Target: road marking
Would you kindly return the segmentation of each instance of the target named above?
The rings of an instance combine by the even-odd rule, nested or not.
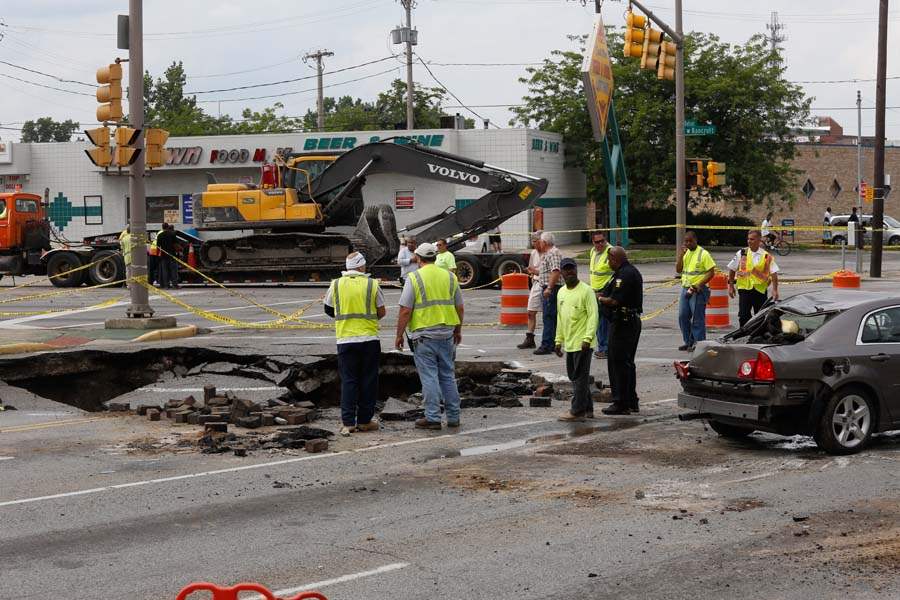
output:
[[[94,422],[102,420],[102,416],[97,418],[63,420],[17,426],[0,429],[0,433],[10,433],[23,432],[62,426]]]
[[[143,387],[135,391],[142,392],[167,393],[177,393],[200,392],[204,389],[199,387],[185,388],[163,388]],[[267,386],[263,387],[217,387],[216,390],[225,392],[230,391],[240,392],[253,391],[277,391],[287,389],[277,386]]]
[[[555,419],[542,419],[499,425],[461,432],[414,439],[328,454],[314,454],[306,456],[235,467],[188,474],[133,482],[36,497],[0,502],[0,508],[8,506],[28,504],[51,500],[93,494],[127,488],[166,483],[170,482],[266,468],[314,460],[318,460],[353,454],[397,447],[426,442],[521,427],[550,422]]]
[[[386,565],[370,570],[347,575],[323,581],[306,584],[301,586],[274,591],[273,595],[280,597],[335,585],[399,570],[410,566],[409,563],[401,562]],[[248,600],[260,600],[264,597],[260,595],[248,596]]]
[[[669,403],[674,402],[678,399],[674,398],[667,398],[669,399],[657,400],[659,401],[641,402],[640,405],[643,406],[651,406]]]
[[[10,456],[6,456],[4,457],[0,457],[0,461],[11,460],[15,458],[15,457]]]

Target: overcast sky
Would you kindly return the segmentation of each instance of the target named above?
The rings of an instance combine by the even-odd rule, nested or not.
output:
[[[391,46],[389,32],[401,22],[403,11],[397,0],[304,0],[290,3],[279,0],[149,0],[144,2],[145,68],[157,77],[174,60],[184,61],[190,91],[216,90],[312,75],[313,71],[301,61],[302,55],[320,48],[336,53],[326,61],[326,71],[350,67],[400,53],[401,46]],[[577,0],[418,0],[412,23],[420,31],[417,51],[444,85],[478,113],[505,127],[510,115],[506,109],[486,106],[519,102],[525,89],[517,80],[525,71],[521,65],[485,66],[442,65],[437,63],[528,63],[543,60],[551,50],[572,48],[566,34],[587,34],[592,23],[593,1],[585,9]],[[0,97],[0,127],[20,127],[23,121],[43,116],[78,119],[83,126],[95,122],[93,89],[75,82],[94,84],[95,68],[126,52],[115,49],[116,14],[128,12],[126,0],[30,0],[26,2],[6,2],[0,17],[0,62]],[[765,33],[773,11],[780,12],[788,79],[799,81],[870,79],[875,78],[878,0],[780,0],[684,0],[684,30],[714,32],[727,42],[742,43],[756,33]],[[314,79],[253,89],[198,94],[206,111],[238,117],[245,106],[258,110],[279,101],[284,104],[283,115],[299,116],[315,104]],[[814,115],[832,115],[850,135],[856,132],[856,111],[839,109],[855,107],[856,89],[862,90],[863,107],[874,107],[875,81],[851,83],[803,83],[806,93],[813,97]],[[351,95],[371,100],[396,77],[405,77],[402,62],[392,59],[326,76],[326,95]],[[888,76],[900,75],[900,44],[890,42],[900,19],[900,9],[894,9],[889,25]],[[606,0],[602,9],[607,25],[622,25],[626,3]],[[674,0],[646,0],[650,8],[674,24]],[[887,138],[900,140],[900,110],[887,111]],[[887,81],[887,107],[900,107],[900,79]],[[874,134],[874,110],[863,111],[863,135]],[[426,85],[437,85],[421,65],[415,66],[415,80]],[[0,128],[1,139],[18,139],[17,131]],[[69,81],[63,82],[16,67],[25,67]],[[285,93],[282,97],[248,100],[244,98]],[[32,83],[78,92],[72,93],[37,86]]]

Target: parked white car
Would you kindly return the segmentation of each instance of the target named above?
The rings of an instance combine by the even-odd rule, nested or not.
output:
[[[838,245],[847,241],[847,235],[846,228],[850,215],[836,215],[831,218],[830,222],[831,226],[835,228],[832,232],[831,240],[833,244]],[[900,245],[900,222],[888,215],[883,216],[885,228],[883,239],[886,245]],[[865,228],[864,241],[867,245],[871,243],[871,225],[872,215],[863,214],[860,218],[861,226]]]

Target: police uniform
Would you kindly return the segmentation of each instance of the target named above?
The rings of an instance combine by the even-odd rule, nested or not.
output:
[[[743,326],[751,318],[751,313],[755,314],[766,303],[768,288],[773,275],[780,270],[772,256],[761,245],[755,253],[749,247],[740,249],[727,267],[735,275],[731,283],[736,283],[739,300],[739,326]]]
[[[365,273],[350,269],[338,279],[332,281],[324,301],[327,313],[334,313],[338,364],[341,380],[341,416],[343,426],[350,429],[371,424],[374,415],[379,386],[379,367],[381,348],[378,333],[378,308],[384,306],[384,297],[377,280]]]
[[[425,412],[425,418],[417,421],[416,426],[432,429],[441,429],[440,405],[443,400],[448,426],[458,426],[460,419],[460,400],[455,375],[455,357],[454,330],[462,324],[456,307],[463,304],[461,292],[456,274],[432,263],[426,263],[408,276],[399,301],[401,307],[410,309],[411,313],[407,327],[422,388]],[[418,247],[417,253],[430,252],[429,244]]]
[[[643,309],[643,281],[641,273],[630,263],[625,261],[613,274],[610,280],[602,292],[603,296],[613,299],[618,303],[615,307],[604,305],[602,311],[610,323],[609,331],[608,366],[613,403],[610,409],[621,413],[638,412],[638,399],[636,391],[636,376],[635,357],[641,331],[641,322],[640,315]]]
[[[603,290],[612,277],[613,271],[608,262],[608,256],[610,245],[606,243],[606,246],[602,252],[597,252],[596,248],[591,248],[590,257],[590,286],[596,292]],[[606,353],[608,348],[608,336],[609,322],[603,315],[601,311],[596,334],[598,353]]]

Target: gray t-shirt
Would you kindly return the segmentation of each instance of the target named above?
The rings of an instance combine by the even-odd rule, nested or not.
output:
[[[453,336],[454,326],[438,325],[440,326],[428,327],[409,332],[409,338],[415,340],[420,338],[443,339],[447,339]],[[399,301],[399,306],[406,308],[413,308],[415,301],[415,293],[412,284],[412,277],[408,277],[404,284]],[[463,300],[460,288],[457,285],[453,303],[457,306],[463,306]]]

